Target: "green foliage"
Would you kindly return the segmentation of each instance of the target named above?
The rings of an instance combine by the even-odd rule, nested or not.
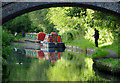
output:
[[[96,28],[99,30],[100,36],[99,40],[99,44],[109,43],[113,43],[112,47],[107,47],[110,48],[117,50],[117,46],[113,47],[118,44],[119,44],[118,40],[118,35],[120,28],[119,24],[120,24],[119,18],[117,18],[108,14],[101,12],[96,11],[89,9],[73,7],[57,7],[55,8],[44,9],[25,14],[20,16],[4,24],[3,25],[2,40],[2,48],[4,58],[8,57],[10,53],[12,48],[9,46],[11,41],[20,39],[22,30],[23,31],[28,32],[42,32],[49,33],[54,31],[62,35],[63,41],[67,44],[68,44],[84,48],[93,48],[94,44],[93,45],[94,39],[92,36],[94,33],[93,29]],[[57,81],[61,80],[66,81],[100,81],[104,79],[98,77],[98,76],[93,75],[96,73],[92,70],[92,65],[93,63],[91,58],[86,58],[83,56],[78,54],[74,54],[78,56],[76,56],[75,57],[73,53],[64,53],[64,55],[61,59],[56,62],[54,66],[50,66],[50,69],[48,66],[47,62],[43,63],[41,59],[41,61],[34,62],[32,63],[36,63],[31,65],[28,70],[25,66],[22,70],[22,66],[16,66],[13,72],[17,72],[10,75],[13,76],[12,80],[28,80],[30,79],[35,81],[36,80],[40,78],[41,81],[48,80],[53,81]],[[96,48],[96,52],[92,55],[93,58],[97,57],[101,57],[109,54],[109,52],[101,49],[100,48]],[[16,32],[20,33],[14,40],[13,36],[8,33],[10,33],[14,34],[14,32]],[[15,61],[20,61],[16,58],[12,57]],[[5,59],[3,59],[3,64],[7,63],[6,62]],[[25,78],[19,78],[23,76],[25,76]],[[24,73],[27,69],[28,72]],[[47,64],[47,67],[43,66]],[[14,79],[14,77],[17,77],[17,79]],[[4,31],[7,30],[8,32]]]
[[[25,38],[26,37],[22,37],[22,32],[18,33],[16,37],[15,36],[13,41],[14,41],[17,42],[15,41],[20,42],[24,42]]]
[[[12,49],[10,45],[10,42],[14,40],[14,37],[10,34],[8,34],[8,32],[3,30],[2,32],[2,28],[0,31],[1,31],[0,37],[2,34],[2,39],[0,41],[2,40],[2,43],[0,47],[2,47],[2,49],[0,49],[0,52],[2,56],[2,66],[4,71],[1,73],[3,73],[2,78],[3,78],[3,82],[9,81],[8,80],[9,71],[7,67],[8,64],[6,60],[7,60],[8,56],[12,53]],[[1,52],[2,50],[2,54]],[[1,27],[0,26],[0,28],[1,28]],[[1,58],[1,57],[0,56],[0,58]],[[6,80],[6,78],[7,78],[7,79]]]
[[[3,58],[5,58],[6,59],[9,54],[10,54],[12,49],[10,45],[9,47],[11,41],[15,40],[14,39],[14,37],[10,34],[8,34],[8,32],[3,30],[2,33],[2,54]]]
[[[83,38],[84,36],[85,38],[90,40],[90,41],[94,42],[94,37],[91,36],[94,35],[94,30],[92,29],[96,28],[98,29],[100,34],[99,43],[103,44],[104,43],[117,43],[118,39],[119,23],[120,25],[119,19],[111,15],[97,11],[96,11],[89,9],[80,8],[74,7],[59,7],[55,8],[50,8],[48,11],[47,17],[50,21],[50,22],[54,24],[56,29],[60,31],[58,32],[63,35],[63,36],[67,38],[63,38],[66,40],[70,40],[71,39],[72,41],[74,37],[74,39],[77,38],[72,35],[71,37],[72,31],[76,30],[80,32],[79,33],[83,34]],[[80,35],[78,34],[77,34],[78,36]],[[60,13],[57,12],[62,12]]]
[[[120,64],[120,59],[108,58],[106,59],[100,59],[99,61],[101,64],[109,66],[112,70],[112,71],[116,71],[116,68],[117,70],[120,66],[119,62]]]
[[[8,33],[7,31],[3,30],[2,33],[2,46],[6,46],[11,44],[9,43],[14,40],[14,36]]]
[[[72,7],[59,7],[55,8],[49,8],[47,16],[47,18],[50,22],[54,24],[56,29],[59,30],[59,34],[67,33],[65,32],[67,31],[75,29],[73,30],[77,30],[81,29],[80,30],[84,28],[80,28],[84,26],[81,26],[80,21],[82,21],[78,18],[80,17],[72,17],[72,19],[70,15],[69,17],[69,13],[72,11],[74,12],[72,9]],[[75,11],[78,9],[80,11],[79,9],[81,8],[75,8],[76,10]],[[71,11],[69,11],[70,9]]]
[[[86,16],[86,9],[84,8],[74,7],[72,7],[65,10],[67,11],[66,15],[72,17],[70,18],[75,17],[79,17],[80,18],[82,16]]]
[[[50,33],[56,31],[54,32],[58,32],[54,27],[54,25],[47,20],[46,17],[48,10],[49,9],[44,9],[42,10],[34,11],[20,16],[15,18],[16,19],[13,19],[8,22],[4,24],[3,23],[3,28],[4,30],[8,30],[10,34],[11,33],[14,34],[16,32],[21,33],[22,31],[27,32],[37,32],[35,33],[41,32]]]
[[[114,39],[114,38],[111,32],[110,32],[106,29],[101,29],[103,30],[99,30],[99,34],[100,34],[98,42],[102,44],[105,43],[112,43]],[[95,41],[94,37],[91,35],[94,35],[94,29],[90,28],[88,28],[88,30],[86,32],[85,38],[88,39],[93,42]]]
[[[41,32],[50,33],[54,31],[57,32],[55,28],[54,30],[54,25],[47,20],[46,18],[47,12],[48,14],[48,9],[42,9],[44,10],[39,10],[29,13],[28,15],[31,21],[31,25],[34,27],[33,31],[36,32]]]
[[[92,58],[96,58],[103,57],[109,55],[109,52],[105,50],[100,48],[96,48],[96,52],[93,53]]]
[[[94,30],[92,29],[96,28],[99,30],[99,34],[100,34],[98,42],[100,47],[106,44],[110,44],[117,45],[119,40],[118,39],[119,36],[118,35],[120,28],[120,23],[119,18],[117,18],[114,16],[102,12],[89,9],[77,7],[55,7],[53,8],[39,10],[22,15],[21,16],[14,19],[3,25],[3,29],[6,29],[10,31],[8,32],[14,33],[15,31],[20,32],[23,30],[27,32],[42,32],[49,33],[54,31],[62,35],[63,41],[66,43],[72,42],[72,40],[75,44],[75,40],[80,38],[84,38],[94,42],[94,37],[91,36],[94,35]],[[95,46],[91,43],[88,43],[93,45],[83,45],[84,46],[92,47]],[[19,39],[18,37],[14,40],[18,40]],[[119,50],[116,48],[114,48],[114,50]],[[76,42],[79,41],[78,39]],[[116,51],[117,53],[119,52],[117,51]],[[76,44],[78,44],[77,42]]]
[[[49,8],[47,15],[47,19],[51,21],[50,22],[54,24],[56,29],[59,30],[59,34],[61,34],[64,42],[67,44],[71,44],[77,46],[81,46],[85,48],[88,47],[93,48],[94,45],[93,44],[95,41],[94,37],[92,37],[94,34],[94,28],[98,29],[100,34],[98,42],[101,47],[105,45],[111,44],[114,45],[118,45],[118,33],[120,29],[119,26],[120,22],[118,17],[117,19],[116,17],[109,14],[104,13],[102,12],[89,9],[80,8],[74,7],[57,7],[55,8]],[[92,41],[92,43],[85,44],[87,43],[83,42],[85,43],[77,43],[82,41],[76,40],[83,37],[88,40]],[[118,49],[117,47],[115,47],[111,49],[115,50],[118,54]],[[110,46],[109,48],[111,48]],[[61,13],[58,13],[59,12]]]
[[[2,46],[2,54],[3,58],[7,59],[7,58],[12,52],[11,53],[12,49],[11,46]]]
[[[39,10],[22,15],[21,16],[14,19],[3,25],[3,29],[7,29],[10,30],[11,33],[14,33],[15,31],[20,32],[23,30],[27,32],[41,32],[50,33],[54,31],[58,33],[59,31],[59,34],[63,35],[63,40],[67,41],[68,40],[72,40],[76,39],[80,37],[83,37],[90,40],[90,41],[94,42],[94,37],[91,36],[94,34],[94,30],[92,29],[97,28],[99,31],[100,35],[99,40],[99,44],[108,43],[114,43],[118,44],[118,33],[120,28],[119,27],[120,21],[119,23],[119,18],[117,18],[111,15],[101,12],[89,9],[77,7],[55,7],[57,8],[52,8]]]
[[[77,30],[72,30],[68,31],[65,31],[67,32],[62,34],[62,38],[64,41],[68,41],[78,39],[83,37],[83,33],[82,35],[81,31]]]
[[[97,28],[99,31],[99,35],[100,33],[99,39],[99,43],[111,43],[109,42],[114,43],[112,42],[117,41],[117,37],[118,39],[116,31],[118,31],[119,27],[118,24],[119,26],[118,22],[114,22],[115,24],[113,25],[116,25],[116,29],[115,28],[112,24],[108,24],[105,22],[111,22],[115,20],[113,19],[104,19],[107,18],[112,17],[110,18],[114,17],[115,19],[115,17],[108,14],[96,11],[91,10],[87,9],[89,10],[86,12],[90,13],[87,15],[90,16],[88,20],[87,18],[89,17],[86,17],[86,18],[88,22],[85,28],[86,28],[88,29],[84,32],[86,33],[85,38],[91,40],[89,41],[94,41],[94,38],[91,36],[94,34],[94,30],[92,29]],[[117,17],[116,20],[118,21]],[[92,22],[92,26],[91,24]],[[106,24],[108,25],[105,25]]]
[[[23,14],[25,15],[22,15],[18,17],[14,18],[16,19],[11,20],[8,22],[4,24],[3,25],[3,29],[8,30],[10,33],[14,34],[15,32],[19,32],[18,33],[23,31],[28,32],[32,27],[31,26],[31,22],[28,16],[28,14]]]

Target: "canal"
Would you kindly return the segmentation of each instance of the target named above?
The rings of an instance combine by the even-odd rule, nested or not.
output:
[[[42,47],[40,47],[38,46],[39,45],[34,46],[30,44],[20,43],[13,43],[12,45],[13,49],[12,54],[8,56],[7,60],[8,66],[7,64],[7,69],[8,74],[4,79],[8,81],[120,81],[118,77],[116,76],[110,75],[103,72],[98,71],[93,65],[94,63],[92,59],[92,58],[80,53],[72,52],[66,50],[68,49],[61,49],[63,48],[57,49],[49,49]],[[6,70],[2,70],[5,71],[7,71]]]

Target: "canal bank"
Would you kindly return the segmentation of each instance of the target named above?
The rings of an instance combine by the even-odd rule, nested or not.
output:
[[[66,45],[66,50],[72,52],[81,53],[87,55],[88,57],[92,57],[93,58],[94,66],[95,67],[99,70],[104,72],[118,76],[120,76],[120,67],[119,62],[120,64],[120,57],[113,51],[108,49],[104,49],[106,50],[105,53],[106,51],[110,52],[102,55],[96,55],[100,53],[97,52],[97,49],[83,48],[78,47],[69,45]],[[108,60],[108,64],[107,62]]]

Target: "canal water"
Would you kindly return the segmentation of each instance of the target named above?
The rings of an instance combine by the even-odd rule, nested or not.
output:
[[[59,48],[61,49],[50,49],[42,47],[38,46],[40,45],[36,45],[21,43],[13,43],[12,45],[13,49],[12,54],[8,56],[7,61],[8,65],[7,66],[8,73],[9,72],[7,77],[6,80],[11,81],[120,81],[118,77],[116,76],[105,74],[103,71],[102,73],[97,70],[98,69],[93,68],[93,62],[92,58],[89,57],[80,53],[70,52],[65,49]],[[3,71],[5,71],[4,69]]]

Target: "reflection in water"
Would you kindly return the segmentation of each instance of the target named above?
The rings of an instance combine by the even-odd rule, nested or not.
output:
[[[14,43],[13,46],[16,46],[14,47],[18,48],[17,52],[15,51],[9,56],[7,62],[8,60],[8,67],[10,72],[8,81],[102,81],[107,80],[106,78],[104,79],[100,77],[97,75],[95,75],[95,71],[93,69],[93,60],[90,58],[84,55],[82,55],[78,53],[69,52],[65,51],[64,53],[64,49],[49,49],[43,48],[37,49],[29,48],[25,47],[25,45],[21,43],[18,44]],[[20,62],[23,64],[19,65],[15,63],[19,63]],[[114,81],[114,79],[111,80]]]
[[[92,65],[93,63],[91,58],[86,58],[88,57],[84,58],[86,57],[82,55],[81,56],[78,54],[69,52],[65,52],[63,57],[62,56],[60,60],[56,62],[55,66],[49,68],[47,72],[47,77],[48,75],[49,80],[54,81],[60,81],[58,80],[65,81],[90,81],[88,80],[92,81],[93,78],[95,78],[94,74],[95,74],[93,70],[92,69]]]
[[[64,48],[42,48],[38,50],[37,48],[37,50],[33,49],[25,49],[26,56],[30,57],[34,57],[40,59],[48,60],[53,63],[55,63],[59,58],[60,60],[60,58],[62,54],[63,51],[64,53]]]

